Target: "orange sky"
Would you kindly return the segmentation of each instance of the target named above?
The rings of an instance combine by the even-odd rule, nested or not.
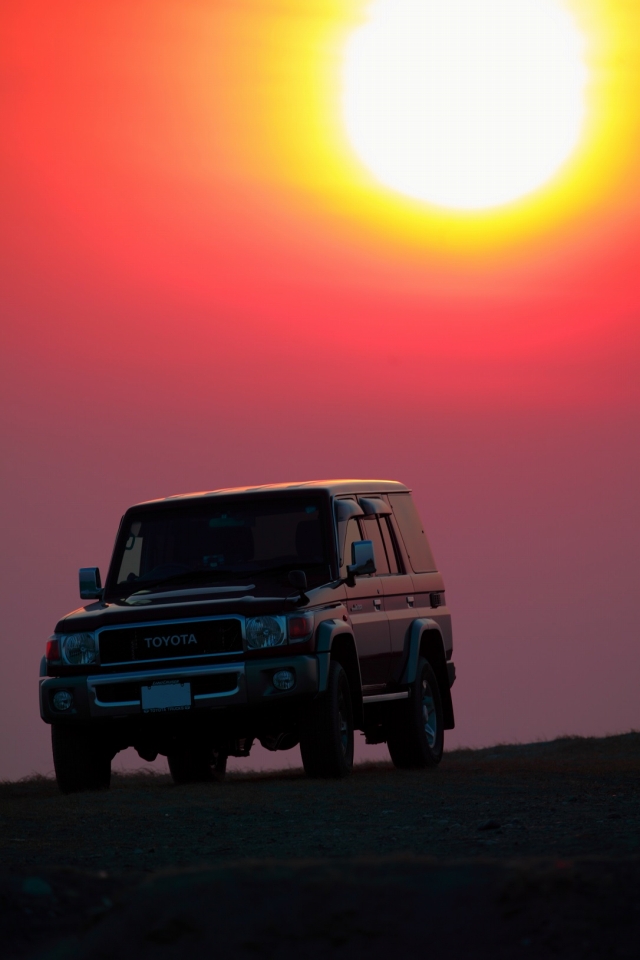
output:
[[[611,537],[638,522],[635,488],[640,340],[640,6],[625,0],[575,0],[569,5],[585,37],[589,74],[587,124],[575,156],[554,182],[519,204],[481,214],[451,214],[396,195],[376,182],[350,148],[339,110],[344,42],[367,14],[363,0],[55,0],[5,0],[0,7],[0,272],[3,349],[0,387],[6,535],[17,551],[5,557],[12,583],[10,621],[28,636],[29,658],[11,661],[27,685],[52,624],[74,600],[76,566],[106,558],[120,512],[133,500],[210,486],[372,472],[409,481],[426,513],[436,492],[435,536],[445,573],[457,586],[458,621],[464,644],[478,606],[496,579],[465,570],[465,532],[493,517],[500,531],[491,552],[493,570],[511,570],[523,537],[538,568],[549,546],[536,539],[530,507],[547,508],[566,551],[556,579],[579,604],[580,588],[570,571],[572,552],[588,549],[587,517],[617,504],[599,547],[625,583],[637,555],[631,542],[617,551]],[[47,599],[24,620],[25,580],[34,564]],[[477,733],[463,709],[462,741],[498,739],[500,729],[490,722]],[[538,736],[535,715],[523,724],[513,716],[513,736]],[[463,703],[475,662],[470,654],[458,688]],[[636,614],[627,606],[618,630],[633,632]],[[509,595],[527,597],[524,572]],[[42,759],[42,731],[35,725],[30,735]],[[560,709],[547,729],[561,733],[564,715]],[[624,712],[611,718],[610,729],[632,722]]]
[[[380,188],[351,152],[339,117],[341,56],[348,33],[365,17],[366,3],[245,1],[241,3],[101,2],[90,4],[63,2],[4,4],[3,60],[8,78],[3,121],[10,191],[7,200],[31,215],[30,252],[56,271],[62,253],[80,257],[87,272],[113,272],[142,290],[178,295],[189,302],[251,317],[279,338],[301,322],[314,338],[335,329],[358,340],[365,329],[392,332],[400,350],[437,342],[446,356],[475,365],[479,348],[490,365],[572,351],[598,354],[604,345],[636,339],[630,324],[638,299],[637,243],[640,88],[640,10],[625,2],[584,0],[573,7],[586,36],[590,78],[586,140],[566,173],[530,201],[479,216],[439,212]]]

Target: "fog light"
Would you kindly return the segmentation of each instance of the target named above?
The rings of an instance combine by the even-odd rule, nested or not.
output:
[[[52,700],[54,708],[59,711],[65,711],[71,708],[73,701],[73,697],[70,691],[64,690],[58,690],[53,696]]]
[[[290,670],[281,670],[273,675],[273,683],[276,688],[283,691],[290,690],[295,686],[295,674]]]

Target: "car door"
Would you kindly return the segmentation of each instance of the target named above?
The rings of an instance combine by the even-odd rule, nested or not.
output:
[[[363,687],[370,687],[386,683],[389,675],[391,650],[388,621],[386,617],[381,577],[377,574],[357,577],[354,586],[346,585],[347,607],[353,630],[360,664],[361,676]],[[356,540],[367,539],[355,516],[348,521],[343,554],[344,564],[341,575],[346,576],[346,565],[351,562],[351,544]],[[385,561],[379,555],[374,542],[374,551],[377,566],[379,561],[384,569]]]
[[[384,601],[390,628],[391,662],[392,679],[398,681],[402,671],[406,639],[412,623],[417,616],[414,579],[405,568],[400,548],[389,516],[380,516],[378,520],[389,564],[389,574],[382,578]]]

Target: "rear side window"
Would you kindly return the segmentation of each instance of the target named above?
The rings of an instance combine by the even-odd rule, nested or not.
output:
[[[389,523],[390,518],[386,516],[379,518],[380,526],[384,542],[391,573],[396,574],[400,572],[400,569],[392,534]]]
[[[419,573],[433,571],[437,569],[417,510],[409,494],[390,494],[389,499],[405,546],[408,554],[411,566],[414,572]]]

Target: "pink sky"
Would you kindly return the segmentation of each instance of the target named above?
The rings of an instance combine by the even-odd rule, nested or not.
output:
[[[200,6],[105,2],[83,15],[81,4],[6,3],[0,15],[3,72],[0,201],[1,420],[2,635],[0,778],[52,771],[47,729],[37,714],[37,672],[45,641],[61,615],[78,605],[77,567],[97,563],[105,570],[119,518],[130,503],[174,493],[240,484],[346,476],[397,478],[413,488],[445,580],[454,622],[456,730],[447,736],[448,747],[581,734],[602,735],[640,727],[638,685],[639,275],[637,163],[619,164],[616,184],[526,234],[515,232],[512,244],[453,253],[426,214],[423,238],[414,209],[409,231],[381,200],[365,217],[362,192],[347,210],[334,203],[347,189],[309,174],[291,115],[291,165],[282,164],[271,126],[246,108],[251,96],[273,108],[273,129],[283,127],[291,66],[277,45],[312,28],[270,0],[235,18],[227,9],[206,97],[201,99]],[[341,15],[329,0],[313,0],[329,24]],[[269,15],[269,42],[251,24]],[[294,751],[273,756],[278,763],[297,762]],[[248,41],[257,56],[247,66]]]

